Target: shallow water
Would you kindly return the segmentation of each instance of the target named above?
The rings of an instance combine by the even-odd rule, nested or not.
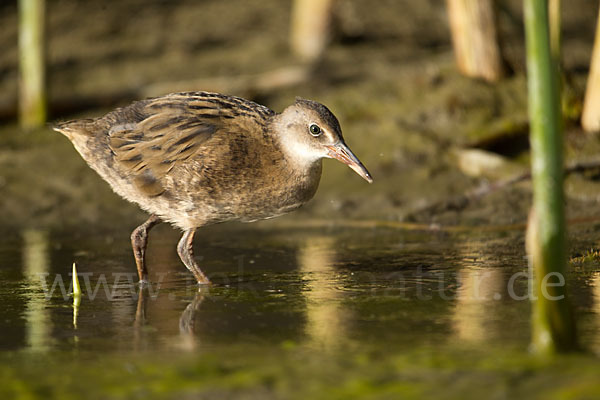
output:
[[[528,265],[523,250],[523,231],[516,229],[454,233],[382,228],[373,229],[341,228],[251,228],[235,226],[207,228],[198,232],[195,243],[196,256],[214,285],[198,289],[176,255],[177,232],[162,226],[152,232],[148,252],[151,286],[139,291],[127,232],[49,232],[33,230],[3,235],[0,244],[0,279],[4,284],[0,289],[2,350],[17,365],[15,374],[26,371],[31,356],[46,360],[67,357],[66,366],[95,370],[95,363],[77,364],[79,358],[106,359],[123,356],[144,365],[165,357],[176,364],[179,357],[217,357],[226,353],[228,362],[248,362],[257,370],[299,348],[319,367],[362,351],[399,356],[419,349],[434,354],[458,349],[495,354],[509,350],[527,354],[529,335]],[[582,341],[590,352],[600,350],[600,291],[600,264],[575,264],[570,287],[578,314]],[[79,306],[75,307],[69,293],[71,264],[76,260],[83,295]]]

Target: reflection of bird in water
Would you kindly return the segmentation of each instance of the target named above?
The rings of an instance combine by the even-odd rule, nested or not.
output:
[[[131,238],[140,281],[148,279],[145,259],[148,231],[160,221],[170,222],[184,231],[177,248],[180,259],[202,285],[210,282],[193,258],[192,243],[195,230],[205,225],[235,220],[248,222],[277,216],[295,210],[313,197],[319,184],[323,158],[335,158],[346,164],[366,180],[372,182],[370,174],[346,145],[337,119],[326,106],[313,101],[299,99],[280,114],[256,103],[237,97],[205,92],[187,92],[139,101],[99,118],[73,121],[58,124],[55,129],[69,138],[83,158],[122,197],[137,204],[151,215],[149,219],[133,231]]]
[[[195,329],[195,316],[206,296],[206,289],[201,288],[195,295],[192,301],[186,306],[179,319],[179,328],[180,340],[173,341],[176,347],[184,349],[192,349],[196,347],[197,339]],[[134,323],[134,348],[141,349],[143,331],[146,321],[147,292],[144,290],[140,290],[137,301],[137,305]]]
[[[205,297],[202,293],[202,291],[198,291],[195,296],[191,303],[187,306],[181,315],[179,322],[179,330],[181,335],[186,336],[193,336],[195,332],[195,314],[199,309]]]
[[[140,290],[138,294],[137,301],[135,317],[134,321],[133,338],[133,346],[136,350],[140,350],[142,341],[142,332],[146,319],[146,313],[145,309],[146,303],[145,299],[147,295],[146,291]]]

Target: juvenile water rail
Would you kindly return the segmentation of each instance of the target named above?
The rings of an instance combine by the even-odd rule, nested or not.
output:
[[[195,229],[206,225],[236,220],[246,222],[275,217],[295,210],[313,197],[320,181],[323,158],[334,158],[344,163],[371,184],[371,175],[344,142],[339,122],[330,110],[320,103],[299,98],[281,113],[243,98],[207,92],[184,92],[138,101],[98,118],[70,121],[57,124],[54,129],[68,137],[85,161],[122,197],[137,204],[152,216],[132,232],[131,240],[140,282],[147,279],[145,255],[149,230],[159,222],[166,221],[184,230],[176,249],[182,261],[201,285],[210,281],[194,260],[192,246]]]

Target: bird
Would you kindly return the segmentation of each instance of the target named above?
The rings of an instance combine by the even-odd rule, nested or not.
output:
[[[373,177],[345,143],[338,119],[324,104],[299,97],[280,113],[258,103],[236,96],[199,91],[176,93],[135,101],[129,105],[114,110],[101,117],[60,122],[52,127],[67,137],[88,165],[100,175],[118,195],[138,206],[149,214],[149,218],[131,232],[131,242],[140,283],[148,283],[146,252],[149,231],[160,222],[167,222],[183,231],[177,246],[177,252],[181,260],[200,285],[211,283],[194,258],[193,239],[197,229],[208,225],[232,221],[250,222],[279,216],[299,208],[315,195],[321,176],[323,158],[334,158],[347,165],[370,184]]]

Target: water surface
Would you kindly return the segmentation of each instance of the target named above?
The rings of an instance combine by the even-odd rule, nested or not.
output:
[[[440,365],[445,374],[465,364],[475,368],[464,379],[475,379],[481,370],[480,364],[494,363],[509,354],[506,367],[488,378],[509,390],[505,375],[528,365],[529,322],[528,267],[523,248],[523,231],[511,228],[487,231],[444,232],[407,229],[334,227],[309,228],[231,226],[199,230],[195,243],[196,257],[214,284],[199,289],[175,253],[178,233],[165,226],[152,231],[148,254],[151,285],[139,290],[127,232],[53,232],[33,230],[3,235],[0,245],[0,300],[3,305],[0,323],[7,390],[14,395],[25,381],[28,395],[59,395],[62,375],[71,373],[66,386],[74,394],[80,383],[94,377],[85,389],[90,397],[137,395],[169,396],[179,392],[201,393],[242,391],[251,397],[305,395],[310,386],[298,385],[298,379],[308,379],[326,387],[365,384],[367,392],[386,386],[400,393],[422,393],[422,380],[431,391],[436,387],[428,371],[424,379],[418,371],[434,369],[437,375]],[[599,350],[600,306],[600,264],[593,262],[574,262],[571,286],[582,339],[589,353],[579,365],[596,362],[592,352]],[[76,307],[69,292],[71,262],[76,261],[84,296]],[[143,371],[134,374],[137,379],[164,382],[164,391],[149,387],[139,381],[120,382],[118,370],[127,376],[130,369]],[[43,371],[44,378],[34,383],[26,379]],[[398,375],[398,371],[415,373],[416,381]],[[373,372],[390,363],[384,372]],[[48,371],[42,365],[56,365]]]

